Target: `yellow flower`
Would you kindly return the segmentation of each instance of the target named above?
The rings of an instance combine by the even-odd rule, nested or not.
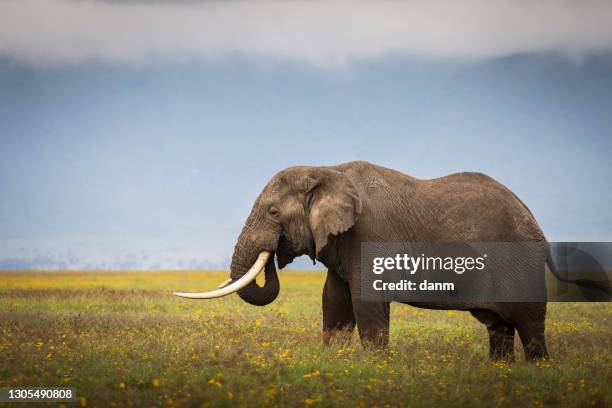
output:
[[[120,382],[118,385],[119,388],[124,389],[126,386],[124,382]]]
[[[208,384],[216,386],[216,387],[221,388],[222,386],[222,384],[214,378],[211,378],[208,382]]]
[[[87,407],[87,399],[85,397],[81,396],[80,398],[79,396],[79,405],[82,407]]]
[[[308,405],[312,405],[316,403],[318,403],[322,401],[323,397],[319,395],[315,395],[314,397],[308,398],[304,400],[304,404]]]
[[[154,378],[151,382],[151,385],[152,383],[153,387],[158,388],[161,384],[161,380],[160,380],[156,378]]]

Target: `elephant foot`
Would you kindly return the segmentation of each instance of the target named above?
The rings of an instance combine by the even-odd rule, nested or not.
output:
[[[526,361],[531,362],[535,362],[545,360],[549,358],[549,354],[548,353],[545,345],[538,342],[533,342],[524,348]]]
[[[389,331],[381,331],[377,333],[372,335],[360,335],[361,339],[362,347],[367,350],[376,350],[387,349],[389,341]]]
[[[515,356],[514,351],[508,352],[502,351],[496,350],[498,351],[490,351],[490,355],[489,356],[492,361],[497,361],[510,363],[514,363],[516,360]]]
[[[337,343],[342,344],[349,343],[352,339],[353,332],[352,328],[347,328],[343,329],[325,330],[323,333],[323,344],[328,345],[332,343]]]

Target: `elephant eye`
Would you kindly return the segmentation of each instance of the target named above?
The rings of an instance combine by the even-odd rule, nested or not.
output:
[[[272,215],[277,215],[279,211],[275,206],[271,206],[269,209],[269,213]]]

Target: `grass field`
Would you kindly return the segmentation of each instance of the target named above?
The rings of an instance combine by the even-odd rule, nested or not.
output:
[[[355,335],[351,342],[324,347],[321,343],[321,294],[325,273],[308,271],[280,272],[281,294],[273,304],[262,308],[245,304],[236,295],[212,301],[192,301],[171,296],[172,290],[209,290],[227,278],[227,272],[78,272],[0,273],[0,386],[71,386],[78,391],[77,406],[281,406],[498,406],[503,407],[534,406],[601,407],[612,403],[612,305],[608,303],[550,303],[546,329],[551,360],[532,364],[523,362],[521,345],[516,340],[518,363],[510,364],[489,362],[487,330],[467,313],[423,310],[399,304],[392,305],[391,346],[387,352],[363,351]]]

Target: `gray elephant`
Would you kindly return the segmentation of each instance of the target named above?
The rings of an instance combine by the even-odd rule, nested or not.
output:
[[[342,331],[351,330],[357,325],[362,343],[385,347],[388,342],[390,307],[389,302],[369,302],[362,300],[360,290],[360,243],[365,242],[497,242],[532,241],[546,243],[545,237],[529,209],[507,188],[486,175],[475,173],[459,173],[432,180],[420,180],[396,171],[361,161],[327,167],[292,167],[279,172],[269,182],[256,200],[236,244],[232,258],[230,279],[217,290],[204,293],[174,293],[179,296],[199,299],[223,296],[235,292],[245,301],[254,305],[265,305],[274,301],[280,291],[274,260],[275,253],[279,268],[283,268],[297,257],[305,254],[323,263],[328,269],[322,300],[323,316],[323,338],[326,343]],[[515,330],[519,334],[528,360],[546,357],[545,328],[546,305],[545,301],[528,303],[484,302],[480,304],[470,303],[412,304],[418,307],[441,309],[466,310],[486,326],[490,339],[490,356],[495,359],[513,359]],[[261,287],[256,284],[255,277],[265,268],[265,284]]]

